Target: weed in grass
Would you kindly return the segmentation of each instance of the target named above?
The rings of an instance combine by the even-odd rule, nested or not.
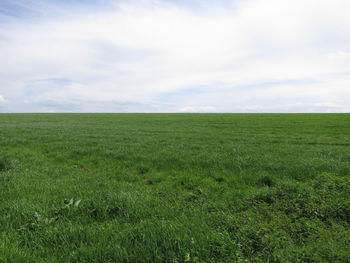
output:
[[[6,156],[2,156],[1,158],[0,156],[0,172],[5,172],[11,169],[13,169],[15,165],[14,162],[10,157]]]
[[[259,178],[258,179],[257,184],[261,186],[271,187],[275,184],[272,176],[270,175],[267,175],[263,176]]]
[[[137,168],[137,170],[138,174],[143,175],[149,172],[149,168],[147,167],[141,166]]]

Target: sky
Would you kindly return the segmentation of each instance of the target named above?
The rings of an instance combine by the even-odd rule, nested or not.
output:
[[[0,112],[265,112],[350,112],[350,0],[127,0],[0,0]]]

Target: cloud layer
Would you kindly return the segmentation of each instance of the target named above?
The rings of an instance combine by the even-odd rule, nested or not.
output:
[[[346,0],[320,1],[259,0],[233,1],[92,1],[87,4],[79,1],[67,2],[37,2],[32,6],[30,0],[0,4],[0,111],[5,112],[188,112],[350,112],[350,19],[350,2]]]

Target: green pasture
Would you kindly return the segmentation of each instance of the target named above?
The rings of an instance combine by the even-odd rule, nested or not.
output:
[[[216,262],[350,262],[350,114],[0,114],[0,262]]]

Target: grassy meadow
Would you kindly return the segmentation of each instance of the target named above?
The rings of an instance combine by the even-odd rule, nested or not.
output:
[[[350,114],[0,114],[0,262],[236,262],[350,262]]]

